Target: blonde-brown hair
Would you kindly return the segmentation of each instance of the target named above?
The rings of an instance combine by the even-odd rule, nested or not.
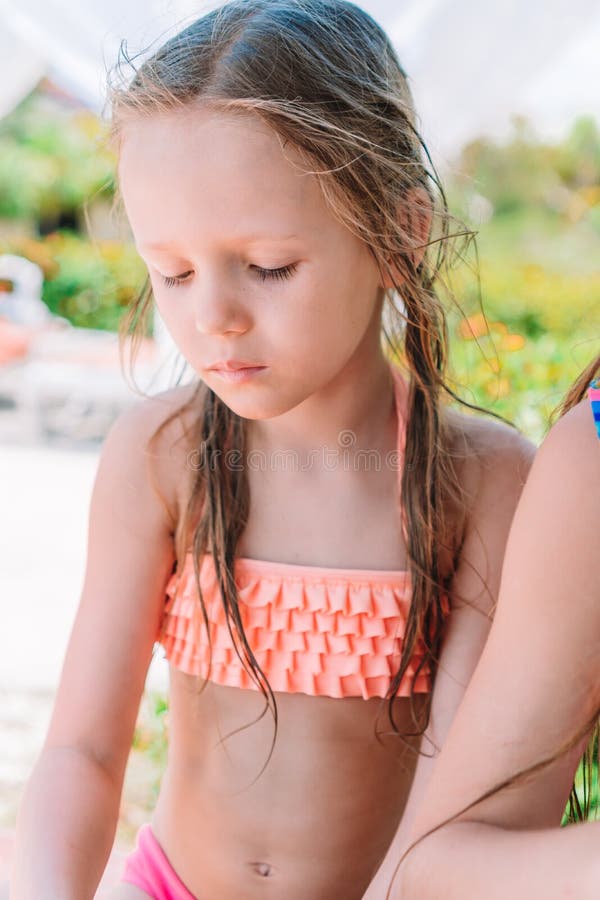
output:
[[[413,591],[399,668],[390,685],[388,713],[394,731],[393,701],[420,637],[428,645],[421,665],[435,670],[444,622],[443,597],[456,562],[461,525],[455,525],[462,498],[451,450],[457,438],[443,412],[447,342],[446,318],[435,288],[449,264],[451,237],[471,235],[461,228],[453,236],[445,195],[419,131],[405,73],[385,32],[365,11],[345,0],[233,0],[193,22],[135,68],[122,44],[117,73],[126,62],[135,73],[125,84],[111,87],[112,136],[117,146],[123,124],[130,118],[208,105],[233,114],[256,115],[301,154],[306,170],[313,173],[333,214],[368,246],[381,271],[390,274],[401,303],[387,290],[382,332],[391,356],[405,367],[409,383],[405,460],[401,489],[403,524]],[[192,440],[202,450],[190,482],[189,499],[183,520],[177,523],[176,557],[181,566],[191,540],[195,574],[205,626],[208,620],[200,588],[199,561],[204,553],[212,554],[225,612],[240,660],[265,696],[266,706],[277,716],[275,699],[244,632],[233,573],[236,544],[246,525],[251,506],[245,469],[225,465],[228,450],[245,451],[245,422],[201,381],[187,404],[178,411],[198,410]],[[123,323],[123,334],[139,335],[153,301],[149,280]],[[422,260],[416,264],[417,229],[410,223],[432,213],[434,221]],[[429,714],[427,709],[415,726],[422,732]],[[442,564],[442,550],[451,562]]]

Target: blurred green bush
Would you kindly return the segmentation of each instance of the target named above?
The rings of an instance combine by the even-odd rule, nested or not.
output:
[[[456,165],[448,191],[452,208],[478,230],[479,267],[474,267],[474,258],[453,273],[452,285],[461,310],[450,308],[453,374],[460,394],[511,419],[537,441],[547,429],[549,417],[572,381],[593,356],[600,354],[600,132],[591,118],[578,119],[564,141],[551,145],[541,142],[522,119],[515,120],[513,137],[502,144],[489,140],[477,140],[465,147]]]
[[[0,219],[35,219],[45,231],[53,222],[59,223],[61,217],[78,219],[86,202],[91,198],[101,196],[113,198],[115,185],[115,160],[104,142],[104,129],[99,119],[89,111],[65,109],[52,102],[42,93],[34,92],[20,104],[12,114],[0,120]]]
[[[454,385],[464,398],[509,418],[535,440],[540,440],[547,428],[551,414],[572,382],[593,356],[600,353],[600,272],[584,275],[552,273],[535,264],[514,263],[511,267],[493,261],[481,263],[480,270],[483,311],[479,306],[479,292],[475,279],[463,270],[456,276],[457,292],[462,299],[463,315],[454,310],[449,314],[452,340],[451,367]],[[460,280],[467,282],[461,295]]]
[[[4,241],[5,251],[23,256],[40,265],[45,276],[42,298],[54,314],[65,317],[76,326],[116,331],[125,308],[132,302],[144,282],[146,268],[132,245],[108,240],[91,242],[74,232],[60,231],[39,239],[20,238]]]

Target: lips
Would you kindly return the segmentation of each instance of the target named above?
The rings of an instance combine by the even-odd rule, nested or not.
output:
[[[267,366],[256,366],[236,361],[228,361],[228,362],[217,366],[213,366],[211,370],[215,377],[228,384],[240,385],[252,382],[255,378],[259,378],[265,371],[269,371]]]
[[[231,372],[252,368],[262,368],[262,365],[249,362],[243,362],[235,360],[230,360],[226,361],[218,362],[207,367],[211,370],[215,370]]]

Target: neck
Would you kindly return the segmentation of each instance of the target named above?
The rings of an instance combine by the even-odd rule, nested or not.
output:
[[[395,391],[389,363],[380,348],[367,362],[363,359],[353,359],[326,385],[287,413],[269,420],[256,420],[249,423],[248,444],[249,448],[267,451],[285,449],[308,453],[323,449],[340,450],[344,445],[354,450],[385,450],[394,448],[396,441],[394,406]]]

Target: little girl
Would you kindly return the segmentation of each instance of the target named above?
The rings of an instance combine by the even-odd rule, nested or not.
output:
[[[420,839],[406,857],[389,896],[415,899],[502,900],[508,897],[596,900],[600,892],[600,822],[565,828],[558,828],[577,764],[600,713],[600,568],[597,561],[600,515],[600,379],[592,380],[585,400],[586,386],[600,371],[600,358],[596,359],[573,388],[564,405],[565,415],[551,430],[539,452],[515,516],[506,555],[497,613],[486,647],[437,765],[413,834]]]
[[[92,898],[113,844],[126,762],[153,644],[160,642],[171,664],[169,757],[152,823],[143,826],[113,898],[353,900],[383,896],[437,748],[442,742],[487,637],[508,527],[528,468],[530,446],[508,427],[452,412],[444,403],[446,346],[444,312],[435,291],[450,237],[446,206],[418,133],[406,80],[387,36],[367,14],[346,0],[235,0],[199,19],[160,48],[111,99],[121,196],[150,281],[127,321],[140,330],[153,300],[198,381],[142,401],[118,419],[104,443],[91,502],[86,577],[47,737],[20,806],[12,898]],[[428,740],[419,756],[420,738],[428,721]]]

